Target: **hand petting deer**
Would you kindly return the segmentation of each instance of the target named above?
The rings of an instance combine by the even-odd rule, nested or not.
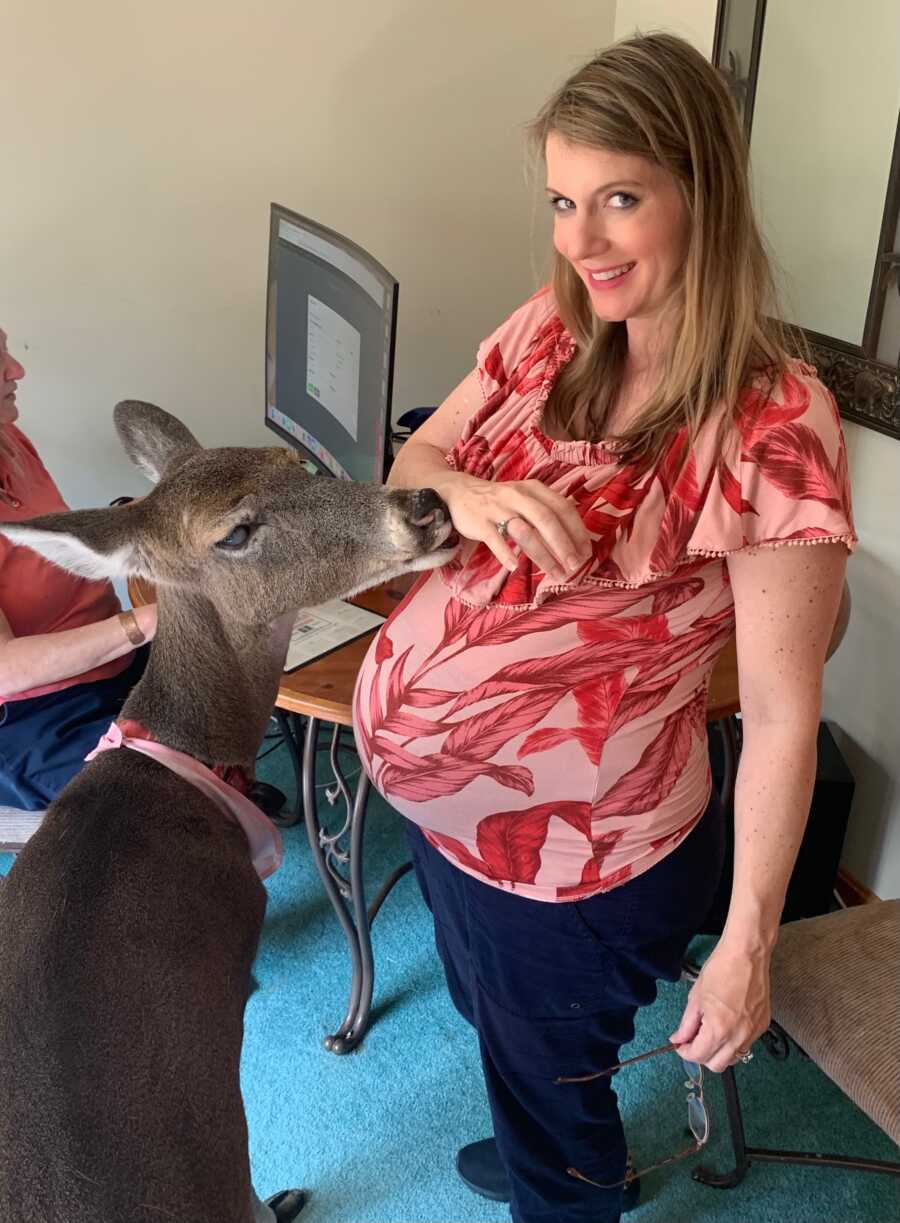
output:
[[[278,863],[279,839],[242,795],[271,712],[296,609],[376,584],[404,571],[430,569],[446,562],[455,546],[448,512],[432,490],[400,491],[307,476],[296,455],[284,449],[204,449],[181,422],[153,405],[126,401],[115,408],[115,426],[131,459],[157,484],[145,498],[124,506],[51,515],[0,529],[73,573],[97,578],[139,575],[156,583],[160,624],[147,668],[102,749],[64,790],[0,887],[0,1223],[232,1223],[294,1219],[304,1201],[301,1192],[287,1191],[266,1207],[252,1194],[239,1072],[244,1010],[265,907],[263,876]],[[223,810],[245,805],[249,831]]]

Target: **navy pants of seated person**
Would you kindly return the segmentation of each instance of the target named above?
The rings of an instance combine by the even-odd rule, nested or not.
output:
[[[616,1064],[620,1046],[633,1039],[635,1011],[655,999],[658,979],[678,980],[685,947],[706,916],[720,878],[724,849],[724,822],[720,805],[714,798],[691,833],[661,862],[625,884],[582,901],[551,903],[527,899],[484,883],[460,871],[429,845],[416,825],[406,822],[418,882],[434,919],[435,934],[453,1003],[477,1031],[497,1146],[511,1181],[511,1212],[514,1223],[617,1223],[621,1215],[622,1189],[597,1189],[568,1175],[570,1165],[595,1181],[610,1185],[624,1177],[627,1147],[610,1077],[583,1084],[556,1084],[557,1077],[579,1075]],[[669,1152],[650,1153],[651,1161]]]
[[[0,707],[0,805],[32,811],[45,809],[84,765],[84,758],[97,744],[110,725],[118,716],[131,690],[141,677],[149,654],[149,645],[137,649],[126,668],[116,676],[102,680],[78,684],[44,695],[6,703]]]

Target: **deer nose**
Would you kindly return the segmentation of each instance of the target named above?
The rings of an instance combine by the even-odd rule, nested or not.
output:
[[[443,524],[449,517],[449,512],[445,504],[433,489],[418,489],[410,495],[409,516],[412,525],[419,527],[436,526]]]

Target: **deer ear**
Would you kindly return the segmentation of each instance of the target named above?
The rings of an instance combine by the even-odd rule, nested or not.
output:
[[[32,548],[49,561],[78,576],[93,579],[124,577],[143,572],[136,546],[135,512],[141,513],[138,502],[133,509],[129,506],[79,510],[42,516],[20,523],[0,523],[0,532],[15,544]]]
[[[121,442],[130,459],[153,483],[157,483],[165,470],[177,457],[201,449],[200,444],[184,424],[171,414],[152,404],[139,401],[122,401],[114,408],[114,421]]]

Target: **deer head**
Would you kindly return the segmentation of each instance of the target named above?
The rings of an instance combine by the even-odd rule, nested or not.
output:
[[[181,421],[154,405],[126,400],[113,413],[118,434],[129,457],[156,485],[146,497],[126,505],[42,516],[23,523],[0,525],[13,542],[31,547],[61,567],[88,578],[142,576],[161,588],[178,587],[203,593],[223,617],[249,624],[269,623],[292,610],[375,585],[404,571],[433,568],[447,561],[455,548],[449,514],[432,490],[395,490],[308,475],[296,454],[281,448],[203,448]]]

